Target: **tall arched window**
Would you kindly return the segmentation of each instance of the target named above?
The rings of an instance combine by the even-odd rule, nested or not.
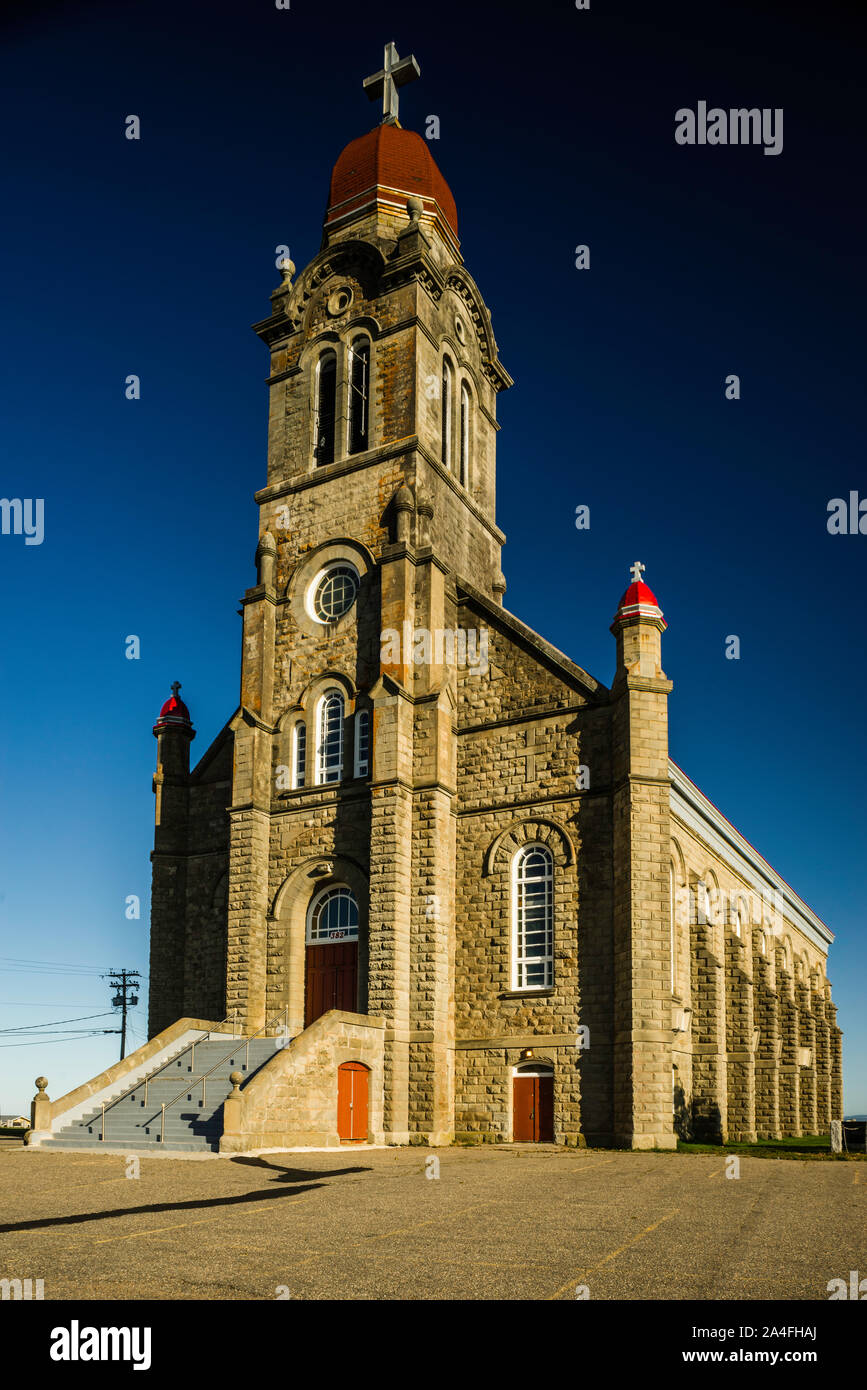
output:
[[[370,756],[370,713],[366,709],[358,712],[355,721],[355,777],[365,777],[369,774]]]
[[[462,486],[468,486],[469,474],[471,399],[469,389],[466,382],[462,382],[460,396],[460,459],[459,478]]]
[[[292,788],[299,788],[304,786],[306,774],[306,725],[300,721],[295,724],[293,731],[292,752]]]
[[[670,985],[672,993],[676,993],[677,987],[677,943],[676,902],[675,873],[673,865],[670,865],[669,876],[669,901],[670,923],[670,948],[671,956]]]
[[[317,724],[316,781],[318,785],[340,781],[342,775],[343,751],[344,701],[342,694],[336,690],[330,690],[323,695],[319,703]]]
[[[514,858],[512,891],[513,905],[513,989],[547,988],[553,984],[553,857],[545,845],[533,843],[524,846]]]
[[[349,453],[354,454],[366,450],[369,446],[368,424],[369,414],[370,344],[365,337],[357,337],[352,342],[349,349]]]
[[[337,383],[337,358],[334,349],[328,349],[321,354],[317,367],[315,443],[314,452],[318,465],[332,463],[335,457],[336,389]]]
[[[441,427],[442,463],[451,470],[453,466],[452,418],[453,408],[453,390],[454,372],[449,360],[444,357],[442,372]]]

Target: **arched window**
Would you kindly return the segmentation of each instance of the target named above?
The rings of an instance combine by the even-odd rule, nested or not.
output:
[[[449,360],[444,357],[442,370],[441,431],[442,455],[442,462],[450,470],[453,466],[452,416],[453,408],[453,388],[454,372]]]
[[[369,414],[370,344],[366,338],[356,337],[349,347],[349,453],[354,454],[366,450],[369,446],[368,424]]]
[[[698,925],[708,925],[712,924],[711,906],[710,896],[706,882],[699,880],[696,886],[697,918]]]
[[[342,694],[336,690],[330,690],[323,695],[319,703],[317,725],[316,784],[321,785],[340,781],[342,775],[343,749],[344,701]]]
[[[306,774],[306,725],[300,721],[295,724],[293,731],[292,750],[292,788],[299,788],[304,786]]]
[[[323,889],[312,901],[308,912],[307,933],[307,942],[312,945],[335,940],[358,940],[359,915],[358,905],[352,890],[344,884]]]
[[[767,938],[764,930],[760,930],[759,935],[759,951],[762,956],[767,955]]]
[[[314,453],[318,466],[334,462],[335,452],[336,395],[337,377],[337,358],[334,349],[328,349],[320,356],[317,368],[315,442]]]
[[[358,712],[355,721],[355,777],[365,777],[369,774],[370,756],[370,713],[366,709]]]
[[[469,478],[470,434],[471,402],[470,392],[466,382],[462,382],[460,396],[460,461],[459,478],[462,486],[468,486]]]
[[[672,993],[676,993],[677,979],[677,942],[676,919],[676,896],[674,867],[670,864],[669,877],[670,942],[671,962],[670,976]]]
[[[553,984],[553,857],[546,846],[535,843],[524,846],[513,859],[513,989],[547,988]]]

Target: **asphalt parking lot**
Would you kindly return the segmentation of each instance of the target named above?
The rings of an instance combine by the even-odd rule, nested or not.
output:
[[[141,1157],[138,1178],[126,1155],[43,1151],[0,1146],[0,1277],[44,1279],[44,1299],[182,1299],[573,1299],[582,1284],[593,1299],[828,1300],[827,1282],[867,1268],[867,1163],[741,1158],[739,1178],[726,1178],[725,1156],[555,1150],[540,1146],[441,1150],[359,1148],[199,1159]],[[439,1159],[439,1177],[426,1176],[432,1157]]]

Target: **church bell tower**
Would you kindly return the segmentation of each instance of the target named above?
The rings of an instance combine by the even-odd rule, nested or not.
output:
[[[267,482],[255,497],[260,509],[257,584],[244,595],[241,706],[233,721],[234,761],[229,831],[227,1008],[258,1029],[283,1009],[293,1036],[311,1023],[323,1003],[385,1020],[384,1133],[398,1140],[444,1141],[453,1127],[455,771],[455,682],[448,649],[436,637],[455,628],[455,579],[500,604],[505,587],[499,563],[504,537],[495,522],[496,396],[512,382],[500,363],[489,312],[461,256],[455,200],[424,139],[397,120],[397,87],[419,74],[414,58],[400,60],[389,43],[382,70],[364,82],[369,96],[384,100],[381,123],[346,146],[332,169],[320,251],[299,275],[287,260],[267,318],[254,326],[270,353]],[[321,945],[310,912],[324,892],[334,945]],[[418,632],[432,634],[425,658],[419,661]]]

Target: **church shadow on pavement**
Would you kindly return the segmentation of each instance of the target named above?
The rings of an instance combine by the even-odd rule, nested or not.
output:
[[[0,1224],[0,1234],[78,1225],[129,1216],[235,1207],[310,1192],[326,1185],[321,1179],[370,1171],[360,1166],[323,1173],[296,1169],[285,1169],[270,1181],[288,1184],[277,1189],[259,1189],[250,1192],[220,1197],[170,1202],[156,1202],[133,1207],[75,1214]],[[280,1168],[261,1159],[251,1158],[236,1160],[252,1165]],[[320,1181],[305,1181],[315,1176]]]

